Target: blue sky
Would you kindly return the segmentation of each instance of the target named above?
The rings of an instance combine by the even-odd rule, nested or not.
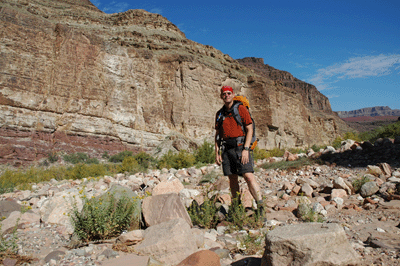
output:
[[[396,0],[309,0],[251,1],[164,1],[159,0],[149,1],[137,1],[123,0],[119,1],[91,0],[99,9],[107,13],[123,12],[129,9],[144,9],[150,12],[160,14],[176,25],[189,39],[202,44],[212,46],[235,59],[247,57],[264,58],[264,63],[278,69],[288,71],[297,78],[315,85],[319,91],[328,97],[333,111],[347,111],[376,106],[388,106],[393,109],[400,109],[400,1]]]

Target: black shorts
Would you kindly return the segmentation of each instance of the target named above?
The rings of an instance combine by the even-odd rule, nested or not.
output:
[[[242,164],[241,161],[241,155],[243,150],[243,146],[238,146],[240,147],[226,147],[223,149],[222,158],[222,166],[224,175],[227,176],[234,174],[238,175],[243,176],[243,174],[251,172],[252,173],[254,172],[253,167],[253,163],[252,152],[249,152],[249,162],[246,164]]]

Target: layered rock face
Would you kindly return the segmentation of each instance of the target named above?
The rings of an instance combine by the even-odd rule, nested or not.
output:
[[[274,67],[264,64],[264,60],[261,58],[248,57],[246,58],[236,60],[243,65],[252,69],[258,74],[272,80],[277,84],[293,89],[301,95],[304,105],[309,109],[321,111],[329,113],[332,111],[331,108],[330,103],[327,97],[320,93],[314,85],[307,83],[296,78],[291,74],[289,72],[276,69]]]
[[[364,108],[360,109],[351,111],[339,111],[337,112],[340,118],[358,117],[365,116],[400,116],[400,110],[398,109],[391,109],[390,107],[386,106],[377,106],[375,107]]]
[[[179,134],[195,142],[200,142],[204,139],[212,140],[215,113],[222,105],[219,95],[219,88],[223,85],[232,85],[238,94],[246,95],[250,100],[261,148],[279,148],[302,147],[331,142],[347,126],[331,110],[326,97],[309,95],[309,100],[304,100],[304,93],[261,73],[255,72],[212,47],[189,41],[176,26],[160,15],[140,10],[132,10],[116,14],[104,14],[88,1],[68,0],[47,1],[1,0],[0,5],[0,42],[0,163],[32,161],[47,156],[49,151],[86,152],[97,155],[106,150],[112,153],[125,149],[154,151],[169,135]]]

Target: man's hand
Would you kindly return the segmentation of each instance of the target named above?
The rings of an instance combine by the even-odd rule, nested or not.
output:
[[[222,161],[222,157],[219,153],[217,154],[216,155],[216,161],[217,165],[221,165]]]
[[[243,165],[248,163],[249,161],[249,152],[250,151],[246,150],[243,149],[241,158],[241,162]]]

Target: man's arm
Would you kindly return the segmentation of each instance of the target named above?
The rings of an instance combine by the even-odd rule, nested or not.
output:
[[[251,143],[251,141],[253,134],[253,124],[249,124],[245,126],[246,135],[245,140],[244,147],[250,147]],[[243,164],[247,164],[249,161],[249,150],[247,150],[243,149],[242,154],[241,163]]]
[[[216,162],[219,166],[222,162],[222,160],[220,152],[220,139],[218,139],[219,134],[219,130],[217,129],[216,128],[215,141],[215,154]]]

